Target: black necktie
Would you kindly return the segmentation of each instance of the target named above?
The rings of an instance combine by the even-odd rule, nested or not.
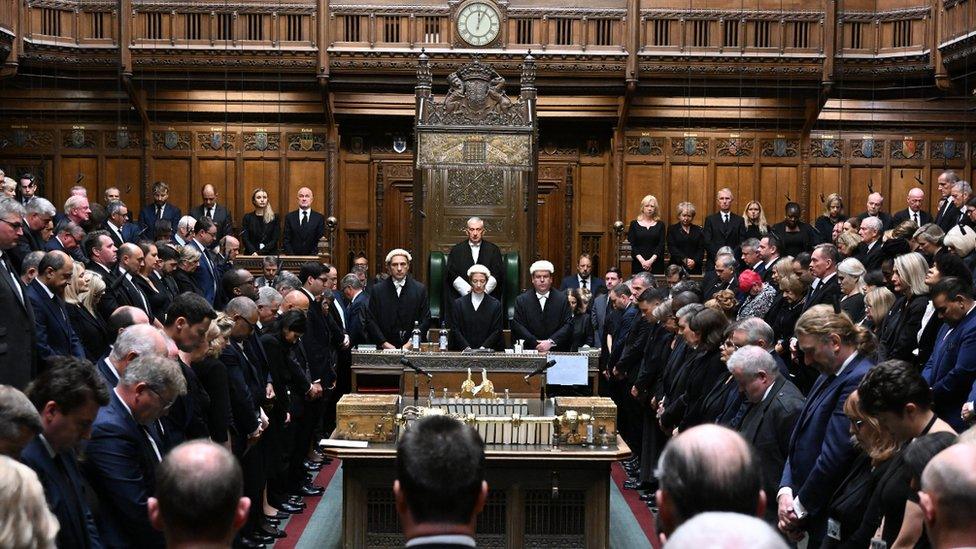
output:
[[[740,427],[745,416],[751,408],[752,404],[746,400],[741,403],[735,415],[730,422],[729,426],[731,429],[738,430]]]
[[[919,219],[918,213],[917,212],[913,212],[913,216],[915,224],[920,227],[921,225]]]
[[[581,288],[583,289],[587,289],[587,279],[581,279]]]
[[[162,218],[162,215],[163,207],[158,205],[156,207],[156,214],[157,220]]]
[[[728,216],[729,215],[724,213],[722,214],[723,224],[727,224],[729,219]]]
[[[156,463],[162,462],[161,450],[160,452],[159,444],[153,436],[150,430],[147,426],[142,424],[138,424],[140,429],[148,439],[151,448],[156,459]]]
[[[302,214],[302,218],[300,224],[300,225],[304,227],[307,224],[308,220],[308,211],[303,211]]]
[[[206,216],[207,218],[212,220],[213,218],[213,207],[209,207],[207,211],[208,212]]]

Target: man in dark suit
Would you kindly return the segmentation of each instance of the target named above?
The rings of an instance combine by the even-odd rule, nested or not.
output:
[[[965,225],[972,227],[973,223],[968,212],[972,209],[968,204],[972,195],[972,187],[967,181],[958,181],[952,185],[951,196],[954,205],[959,212],[955,222],[956,224]]]
[[[728,367],[739,389],[746,397],[732,418],[730,427],[738,431],[756,449],[763,472],[763,486],[768,498],[777,492],[795,422],[804,405],[804,396],[785,376],[780,375],[778,366],[770,353],[762,347],[750,345],[737,349],[727,361]],[[778,521],[776,506],[768,504],[764,519],[775,527]]]
[[[866,211],[856,216],[862,221],[869,217],[875,217],[881,220],[883,227],[879,230],[879,234],[891,228],[892,228],[892,219],[890,215],[882,210],[884,198],[880,193],[874,192],[868,195],[866,206]]]
[[[98,304],[98,311],[103,320],[107,321],[119,305],[115,296],[118,280],[121,275],[117,267],[117,254],[118,250],[107,231],[101,230],[89,233],[82,242],[82,246],[84,253],[89,259],[86,265],[87,269],[101,276],[106,286],[106,290]]]
[[[351,348],[368,342],[368,336],[366,328],[366,316],[369,306],[369,294],[365,292],[363,281],[354,273],[349,273],[343,277],[340,283],[340,290],[345,304],[346,322],[346,332],[350,339]]]
[[[301,339],[301,345],[308,364],[311,389],[313,393],[324,397],[305,402],[305,417],[311,425],[307,428],[314,430],[321,425],[324,407],[331,391],[335,389],[337,378],[336,367],[339,347],[343,344],[342,332],[327,311],[330,301],[322,297],[329,282],[329,271],[319,262],[309,262],[302,265],[298,276],[302,283],[302,287],[286,295],[282,309],[291,302],[291,294],[299,293],[307,298],[308,304],[307,308],[308,320],[305,334]]]
[[[138,245],[130,243],[124,243],[118,250],[118,268],[120,276],[113,286],[117,306],[127,305],[136,307],[144,311],[150,318],[154,317],[154,313],[145,294],[134,281],[134,277],[138,277],[145,260],[144,253]]]
[[[77,261],[84,261],[84,257],[80,245],[85,235],[85,231],[77,224],[71,221],[64,220],[57,225],[54,236],[44,244],[47,251],[63,251]]]
[[[153,185],[153,193],[154,201],[142,208],[139,217],[139,224],[143,235],[154,235],[157,220],[168,220],[175,231],[182,216],[181,209],[168,202],[169,194],[169,186],[164,182],[159,181]]]
[[[109,390],[89,361],[67,357],[39,375],[28,388],[27,394],[40,414],[43,431],[22,452],[22,461],[36,472],[43,486],[48,506],[56,516],[60,525],[56,541],[58,546],[88,549],[101,547],[101,542],[90,511],[75,451],[81,440],[90,434],[89,427],[96,419],[99,409],[109,403]]]
[[[805,299],[804,310],[819,304],[832,305],[840,300],[840,289],[836,274],[836,270],[839,259],[839,253],[833,244],[820,244],[815,247],[811,257],[809,270],[815,278],[814,283]]]
[[[409,275],[411,256],[405,249],[394,249],[387,254],[386,261],[390,277],[374,286],[369,299],[369,320],[367,324],[371,339],[382,349],[412,349],[411,335],[415,327],[419,328],[421,341],[426,341],[431,321],[427,290],[424,286]]]
[[[606,285],[602,279],[592,274],[592,257],[588,254],[581,254],[578,261],[577,270],[575,274],[565,277],[562,281],[560,288],[562,290],[582,288],[589,290],[594,297],[607,292]]]
[[[130,363],[141,356],[156,356],[163,357],[167,356],[167,343],[162,334],[158,329],[148,323],[148,317],[143,317],[146,322],[131,325],[123,329],[116,339],[109,354],[97,361],[95,367],[105,383],[112,389],[116,386]]]
[[[457,298],[469,294],[472,290],[469,284],[467,272],[471,266],[477,264],[485,266],[491,274],[484,291],[501,301],[503,290],[504,265],[500,249],[493,243],[487,241],[483,238],[485,230],[483,220],[477,217],[467,219],[466,228],[467,239],[453,246],[448,255],[445,282],[444,317],[452,327],[454,322],[450,317],[453,303]]]
[[[487,293],[486,287],[491,275],[487,267],[476,263],[468,269],[468,283],[471,288],[471,292],[454,300],[452,316],[453,322],[450,334],[449,349],[457,351],[481,348],[499,350],[503,348],[502,333],[502,307],[499,301]]]
[[[738,285],[736,277],[736,269],[737,263],[734,256],[730,254],[721,254],[716,257],[714,269],[715,276],[711,282],[704,290],[703,299],[706,301],[710,300],[717,292],[724,290],[729,290],[738,294]]]
[[[18,178],[17,197],[21,204],[26,207],[36,198],[37,184],[33,175],[25,172]]]
[[[821,373],[810,392],[793,431],[777,497],[779,526],[781,531],[795,539],[806,533],[809,537],[808,546],[819,547],[826,534],[828,505],[832,495],[848,472],[856,453],[851,443],[849,419],[843,414],[843,404],[872,364],[868,356],[874,343],[860,343],[860,332],[865,328],[854,325],[846,315],[834,313],[830,305],[821,305],[803,312],[796,325],[797,348],[802,352],[806,366],[815,368]]]
[[[947,232],[958,223],[960,212],[954,203],[951,194],[952,188],[955,183],[959,181],[958,175],[953,171],[949,170],[941,174],[938,178],[938,186],[941,197],[934,222],[942,228],[943,232]]]
[[[876,269],[880,269],[884,258],[882,251],[883,221],[877,217],[867,217],[861,221],[859,231],[862,241],[859,246],[856,256],[868,272]]]
[[[285,255],[318,255],[318,242],[325,234],[325,219],[321,213],[312,210],[313,195],[311,190],[303,186],[297,193],[298,209],[292,211],[287,214],[284,221],[283,248]]]
[[[607,291],[594,297],[591,303],[590,308],[591,321],[594,327],[594,339],[599,347],[604,348],[606,328],[608,321],[612,324],[613,309],[612,304],[609,299],[609,292],[616,284],[620,283],[622,278],[620,271],[617,267],[609,267],[604,276],[604,286]]]
[[[10,260],[9,253],[22,233],[25,208],[14,199],[0,199],[0,306],[4,312],[4,329],[0,336],[0,383],[23,389],[37,372],[37,350],[34,311],[26,290]]]
[[[165,546],[162,534],[151,526],[147,511],[147,500],[155,491],[156,470],[163,456],[162,441],[156,421],[164,415],[175,399],[186,391],[185,381],[177,363],[171,359],[153,356],[142,356],[130,363],[119,383],[110,393],[110,403],[100,410],[92,428],[91,439],[86,447],[85,474],[98,496],[100,510],[97,521],[103,544],[110,547],[161,547]]]
[[[115,244],[119,249],[125,242],[134,243],[144,234],[138,226],[129,222],[129,212],[127,207],[122,201],[114,201],[107,204],[106,209],[107,217],[102,227],[109,235]],[[152,234],[148,234],[145,239],[151,239]]]
[[[23,233],[19,238],[15,247],[10,250],[10,258],[14,266],[18,271],[22,271],[22,262],[28,253],[35,251],[45,251],[45,242],[41,237],[40,233],[57,212],[54,206],[47,200],[41,197],[35,197],[26,208],[26,214],[22,219]]]
[[[488,485],[485,479],[486,462],[483,442],[475,430],[455,420],[441,416],[432,416],[417,420],[399,440],[397,450],[397,467],[393,490],[401,525],[410,547],[424,549],[474,547],[474,527],[487,499]],[[439,450],[432,452],[434,446]]]
[[[561,350],[568,350],[572,331],[572,313],[566,295],[562,292],[552,289],[552,275],[555,269],[551,262],[543,260],[534,262],[530,267],[533,287],[516,298],[515,310],[511,325],[512,338],[524,340],[524,349],[535,349],[542,353]]]
[[[912,189],[908,192],[907,199],[908,208],[895,213],[892,217],[892,222],[893,226],[897,226],[903,222],[909,220],[915,223],[916,227],[921,227],[926,224],[932,222],[932,216],[922,208],[925,198],[925,194],[923,190],[917,187]]]
[[[706,217],[704,223],[703,234],[708,254],[708,265],[713,266],[719,249],[727,245],[734,250],[738,249],[745,236],[745,228],[744,219],[739,215],[732,212],[733,194],[729,188],[723,188],[717,192],[716,200],[718,211]]]
[[[213,222],[206,218],[202,218],[196,222],[193,239],[187,245],[196,248],[201,254],[198,267],[195,273],[197,283],[203,291],[203,295],[209,303],[213,304],[216,297],[219,277],[210,249],[216,239],[217,229]]]
[[[972,286],[955,277],[948,277],[933,285],[930,293],[933,307],[945,322],[939,331],[934,349],[922,371],[922,375],[933,390],[933,411],[960,433],[968,427],[960,416],[960,411],[976,381],[976,303]]]
[[[47,253],[38,266],[38,275],[27,289],[27,295],[33,307],[37,330],[37,344],[39,356],[42,360],[52,356],[72,356],[85,358],[84,350],[70,323],[63,298],[65,289],[72,275],[74,262],[67,254],[59,251],[52,251]]]
[[[241,468],[232,454],[220,445],[203,440],[184,443],[168,453],[158,469],[156,494],[147,501],[150,521],[156,529],[162,531],[170,547],[230,547],[235,534],[243,525],[251,508],[261,507],[260,502],[253,502],[243,496],[243,480]]]
[[[196,219],[208,218],[217,226],[217,241],[228,235],[233,234],[233,221],[232,216],[226,207],[217,203],[217,197],[214,187],[210,184],[205,184],[201,192],[202,204],[191,208],[190,215]]]
[[[757,249],[757,252],[762,262],[762,277],[764,282],[772,282],[773,267],[780,258],[781,239],[777,234],[771,232],[760,239],[759,245]]]

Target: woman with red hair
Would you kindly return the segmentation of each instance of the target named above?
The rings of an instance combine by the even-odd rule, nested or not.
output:
[[[739,291],[746,295],[737,315],[737,320],[753,317],[764,317],[771,307],[776,294],[776,289],[770,284],[764,283],[761,276],[750,268],[739,274]]]

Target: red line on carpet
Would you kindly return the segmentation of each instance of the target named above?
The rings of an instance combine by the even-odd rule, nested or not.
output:
[[[302,514],[293,515],[288,521],[285,530],[287,537],[282,539],[274,544],[275,549],[291,549],[296,546],[310,519],[313,515],[321,499],[321,495],[317,497],[304,497],[307,507]],[[314,483],[324,487],[327,489],[341,462],[337,459],[333,459],[332,463],[322,468],[314,479]]]
[[[611,468],[611,476],[645,535],[655,549],[660,549],[661,545],[655,527],[655,518],[645,503],[639,499],[640,491],[627,489],[623,488],[623,483],[627,480],[628,476],[622,465],[618,462],[614,462]]]

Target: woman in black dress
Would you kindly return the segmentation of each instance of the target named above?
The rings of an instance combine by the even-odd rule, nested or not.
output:
[[[165,314],[173,297],[167,289],[157,284],[154,275],[159,266],[158,250],[156,244],[144,242],[139,244],[144,254],[144,263],[138,275],[132,277],[132,281],[145,295],[155,318],[162,322],[165,318]]]
[[[838,223],[845,221],[847,217],[844,213],[844,207],[843,200],[838,193],[832,193],[826,197],[823,203],[824,208],[823,215],[819,216],[815,221],[814,228],[818,231],[821,243],[828,243],[832,242],[834,226]]]
[[[567,291],[567,296],[572,314],[572,339],[569,352],[577,352],[582,346],[594,346],[594,330],[588,309],[590,298],[589,291],[584,289],[572,289]]]
[[[180,257],[177,268],[172,275],[177,287],[178,293],[191,292],[203,295],[203,291],[196,281],[195,271],[199,268],[199,262],[201,254],[197,249],[191,246],[185,246],[181,248]]]
[[[744,240],[752,238],[760,240],[767,235],[769,227],[764,212],[763,208],[760,202],[754,200],[747,203],[743,212],[743,217],[745,225],[746,231]]]
[[[106,286],[101,276],[91,271],[86,271],[84,267],[80,262],[75,262],[72,279],[66,287],[64,297],[70,324],[77,335],[85,352],[85,358],[94,363],[107,354],[109,350],[110,342],[108,329],[97,312],[97,306],[105,292]]]
[[[689,202],[680,202],[677,208],[679,222],[669,227],[667,235],[668,249],[670,253],[670,264],[682,266],[691,274],[701,274],[705,248],[703,232],[700,226],[693,224],[696,211],[694,205]]]
[[[897,256],[894,260],[894,267],[892,281],[897,298],[887,316],[879,337],[879,360],[899,359],[917,365],[917,357],[915,351],[918,347],[920,332],[924,315],[929,302],[928,287],[924,281],[928,266],[923,256],[916,252]]]
[[[774,225],[772,229],[780,238],[782,244],[781,253],[795,257],[802,252],[809,252],[820,241],[815,229],[811,226],[800,221],[801,211],[800,204],[793,202],[787,202],[785,209],[785,220]]]
[[[660,220],[658,201],[653,195],[647,195],[642,199],[640,212],[636,219],[631,222],[627,234],[627,240],[631,243],[632,266],[632,274],[644,271],[660,274],[664,273],[664,225]]]
[[[244,255],[268,255],[277,253],[280,228],[278,219],[269,203],[267,191],[262,188],[258,188],[252,193],[251,202],[255,208],[253,212],[245,214],[242,221],[241,241]]]
[[[837,267],[838,282],[841,290],[840,308],[848,315],[855,324],[860,323],[864,317],[865,311],[863,288],[863,276],[865,272],[863,264],[857,258],[847,258],[840,262]]]

